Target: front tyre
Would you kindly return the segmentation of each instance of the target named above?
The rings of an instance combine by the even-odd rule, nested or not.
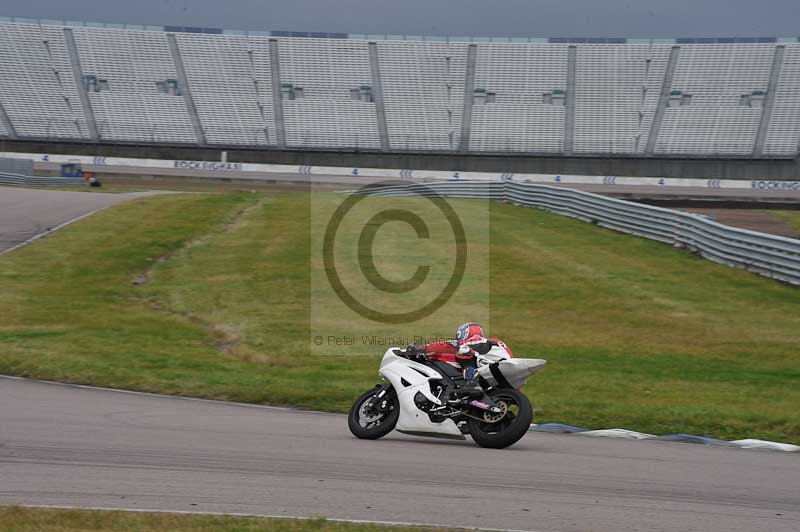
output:
[[[399,404],[397,396],[393,389],[389,388],[383,398],[376,397],[383,388],[377,387],[365,393],[358,398],[351,409],[348,416],[348,426],[353,435],[361,439],[377,439],[386,435],[394,429],[399,417]]]
[[[504,448],[512,445],[521,439],[529,429],[533,418],[533,410],[529,399],[519,391],[512,389],[496,389],[487,394],[499,405],[504,409],[503,414],[496,414],[485,412],[482,419],[468,418],[467,423],[472,438],[480,446],[490,448]]]

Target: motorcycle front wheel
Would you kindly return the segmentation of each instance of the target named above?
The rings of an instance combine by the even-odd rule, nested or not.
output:
[[[348,415],[348,426],[353,435],[361,439],[377,439],[386,435],[394,429],[399,417],[399,404],[397,396],[393,389],[389,389],[382,399],[377,399],[377,395],[382,388],[374,388],[360,396],[355,402]],[[372,398],[375,398],[374,404],[370,405]]]
[[[467,423],[472,438],[480,446],[490,448],[504,448],[512,445],[521,439],[529,429],[533,418],[533,410],[529,399],[519,391],[512,389],[499,389],[491,391],[488,395],[498,404],[505,410],[499,414],[484,412],[484,419],[468,418]]]

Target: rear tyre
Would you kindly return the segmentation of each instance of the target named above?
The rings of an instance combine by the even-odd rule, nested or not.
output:
[[[512,445],[521,439],[528,431],[533,418],[533,410],[529,399],[519,391],[512,389],[497,389],[487,394],[497,403],[505,407],[505,412],[499,420],[493,421],[497,414],[484,413],[485,421],[473,418],[468,418],[467,423],[472,438],[480,446],[490,448],[504,448]]]
[[[348,426],[353,435],[361,439],[377,439],[386,435],[394,429],[399,417],[399,404],[397,396],[394,390],[390,388],[382,399],[376,399],[375,405],[369,405],[370,401],[377,396],[382,388],[374,388],[360,396],[355,402],[348,415]]]

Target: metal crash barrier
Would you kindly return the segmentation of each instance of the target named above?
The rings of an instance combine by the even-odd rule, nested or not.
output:
[[[4,173],[0,173],[0,185],[23,186],[86,186],[86,181],[81,177],[76,178],[54,177],[48,177],[32,176]]]
[[[503,182],[452,181],[437,183],[397,185],[358,190],[358,193],[386,196],[416,195],[484,199],[504,201],[518,205],[537,208],[589,222],[607,228],[656,240],[692,251],[707,259],[796,285],[800,285],[800,240],[735,228],[714,222],[703,216],[611,198],[591,193],[539,184],[507,181]]]

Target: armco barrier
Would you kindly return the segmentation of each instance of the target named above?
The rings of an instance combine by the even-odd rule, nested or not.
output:
[[[0,185],[23,186],[82,186],[86,184],[85,180],[81,178],[47,177],[29,176],[14,174],[0,173]]]
[[[530,183],[502,182],[452,181],[439,183],[396,185],[361,190],[360,193],[387,196],[420,195],[498,200],[541,209],[593,223],[608,228],[660,241],[693,251],[707,259],[800,286],[800,240],[765,234],[719,224],[699,215],[635,203],[575,190]]]
[[[10,174],[0,173],[0,185],[6,185],[25,186],[25,176],[19,176],[14,174]]]

